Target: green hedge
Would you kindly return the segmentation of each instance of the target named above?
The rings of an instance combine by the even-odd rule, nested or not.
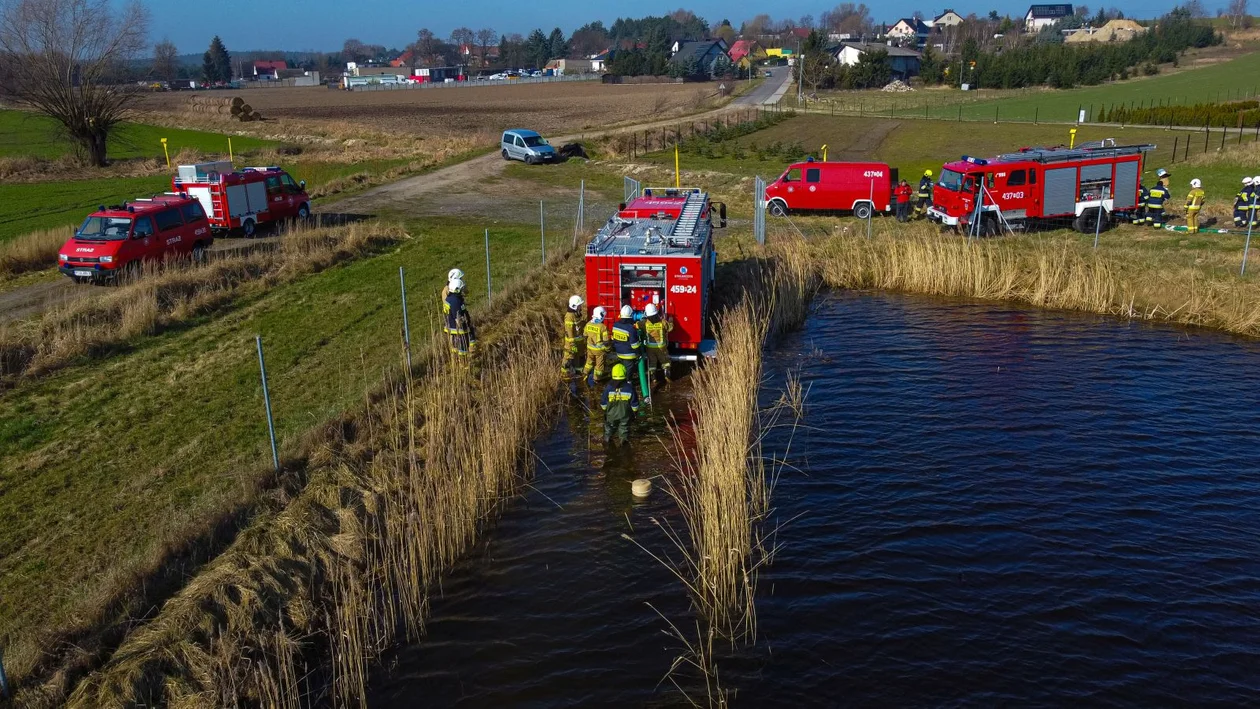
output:
[[[1254,126],[1260,123],[1260,100],[1245,100],[1221,103],[1207,103],[1190,105],[1138,106],[1116,105],[1100,109],[1098,121],[1126,124],[1172,126],[1205,126],[1233,128],[1243,126]]]

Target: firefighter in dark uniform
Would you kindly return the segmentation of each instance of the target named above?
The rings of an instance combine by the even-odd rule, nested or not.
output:
[[[1147,202],[1149,198],[1149,191],[1143,182],[1139,186],[1138,201],[1132,217],[1132,224],[1137,225],[1145,223],[1146,218]]]
[[[925,172],[918,185],[914,210],[914,214],[915,218],[925,215],[931,203],[934,183],[932,170],[928,169]]]
[[[564,338],[564,347],[562,369],[564,375],[571,376],[576,374],[581,360],[581,348],[584,332],[585,313],[582,307],[584,303],[583,299],[577,295],[573,295],[569,299],[563,322]]]
[[[638,361],[642,351],[642,345],[637,324],[633,318],[633,310],[630,305],[623,305],[620,312],[620,317],[614,324],[611,334],[612,344],[618,363],[624,365],[632,377],[637,381]]]
[[[1249,176],[1242,178],[1242,186],[1235,196],[1233,207],[1233,223],[1235,227],[1244,227],[1247,220],[1250,203],[1250,195],[1252,178]]]
[[[639,399],[635,388],[627,379],[626,365],[619,362],[612,367],[612,380],[605,386],[600,401],[600,405],[605,414],[604,431],[604,441],[609,444],[615,435],[619,444],[628,442],[630,424],[639,407]]]
[[[583,331],[586,347],[586,360],[583,372],[583,377],[588,379],[588,384],[593,385],[605,377],[606,359],[610,335],[604,322],[606,311],[604,307],[597,307],[593,310],[591,320],[585,324]]]
[[[1260,209],[1260,175],[1252,177],[1252,183],[1248,191],[1248,206],[1247,225],[1253,229],[1259,220],[1260,222],[1260,214],[1257,213],[1257,209]]]
[[[1164,179],[1160,179],[1148,192],[1146,211],[1146,222],[1156,228],[1162,228],[1164,224],[1164,211],[1165,203],[1169,196],[1169,192]]]
[[[457,278],[449,281],[447,286],[448,294],[443,302],[443,311],[445,318],[445,325],[444,329],[450,340],[450,346],[452,353],[465,360],[475,351],[477,343],[476,331],[465,304],[463,294],[464,282]]]
[[[668,350],[668,335],[675,328],[671,317],[660,313],[655,303],[649,303],[645,308],[645,317],[640,323],[642,330],[644,350],[646,358],[646,375],[651,382],[658,367],[661,369],[665,382],[669,382],[671,365]]]

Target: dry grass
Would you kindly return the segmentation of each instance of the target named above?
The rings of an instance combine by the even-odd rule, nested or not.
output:
[[[406,238],[401,225],[361,222],[335,227],[298,226],[283,234],[279,248],[229,256],[201,265],[183,261],[146,265],[145,271],[135,280],[114,288],[101,290],[101,297],[78,299],[49,309],[39,318],[0,329],[0,377],[37,376],[62,367],[80,357],[103,352],[139,336],[154,334],[172,325],[215,310],[253,288],[266,289]]]
[[[0,244],[0,278],[36,270],[41,270],[56,265],[58,253],[61,247],[74,233],[74,227],[63,227],[35,231]]]

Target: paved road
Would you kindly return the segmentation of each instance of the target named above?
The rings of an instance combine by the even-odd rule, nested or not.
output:
[[[792,71],[790,67],[775,67],[772,76],[764,80],[762,84],[746,94],[732,101],[734,105],[761,105],[777,103],[792,86]]]

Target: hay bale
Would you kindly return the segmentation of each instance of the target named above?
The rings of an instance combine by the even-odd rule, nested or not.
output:
[[[231,105],[235,107],[240,107],[244,104],[244,100],[241,97],[237,96],[230,99]]]
[[[230,112],[234,115],[239,115],[243,113],[242,108],[238,105],[231,105]]]
[[[252,113],[253,109],[249,104],[242,104],[240,107],[242,113]]]

